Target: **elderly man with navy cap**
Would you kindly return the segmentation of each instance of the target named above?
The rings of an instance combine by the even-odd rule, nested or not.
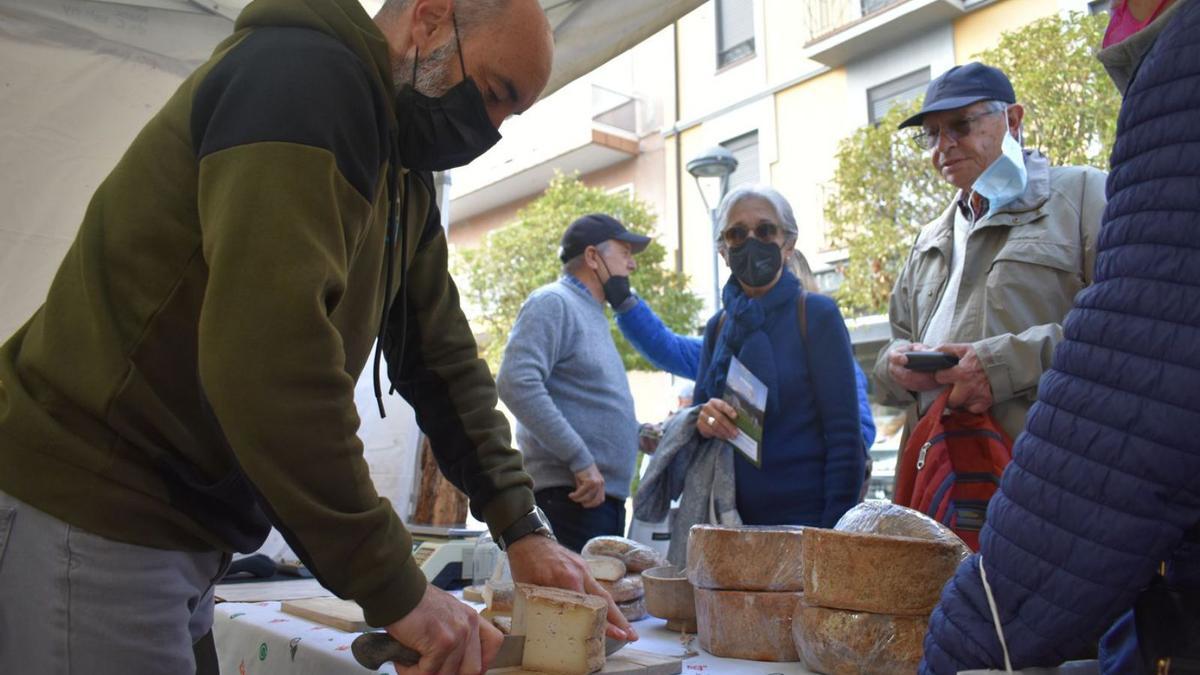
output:
[[[914,128],[913,141],[928,152],[937,174],[959,190],[944,212],[922,229],[894,288],[889,311],[893,339],[879,355],[874,373],[883,402],[910,408],[908,431],[947,386],[950,407],[990,413],[1013,440],[1024,428],[1026,414],[1037,396],[1037,384],[1063,334],[1062,324],[1076,293],[1091,283],[1099,225],[1105,204],[1105,173],[1090,167],[1053,167],[1040,152],[1021,148],[1024,111],[1008,78],[1000,70],[976,62],[952,68],[929,84],[921,111],[900,124],[901,129]],[[933,372],[909,370],[907,352],[940,350],[958,357],[958,365]]]
[[[637,301],[630,290],[629,275],[637,268],[633,257],[649,246],[650,238],[630,232],[612,216],[591,213],[574,221],[563,234],[559,256],[563,264],[561,279],[533,291],[522,308],[511,333],[497,380],[499,395],[517,420],[516,439],[527,469],[534,481],[535,498],[561,543],[577,552],[593,536],[623,534],[625,511],[638,445],[638,423],[624,366],[614,343],[604,307],[605,300],[616,309]]]

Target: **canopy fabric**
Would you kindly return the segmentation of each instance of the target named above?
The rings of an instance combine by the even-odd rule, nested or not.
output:
[[[234,18],[250,0],[27,0],[0,0],[0,213],[0,342],[8,339],[42,303],[53,276],[76,232],[89,199],[145,122],[162,106],[184,77],[207,59],[215,45],[231,33]],[[556,30],[556,63],[546,95],[656,32],[705,0],[541,0]],[[387,397],[388,418],[378,418],[369,380],[362,380],[355,393],[362,425],[360,433],[378,490],[406,513],[416,467],[415,450],[418,432],[412,410],[397,397]],[[371,14],[382,5],[382,0],[360,0]]]

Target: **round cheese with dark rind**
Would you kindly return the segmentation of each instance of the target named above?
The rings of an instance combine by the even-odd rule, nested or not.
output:
[[[696,615],[700,647],[714,656],[761,661],[787,662],[799,660],[791,627],[796,604],[804,595],[798,592],[759,592],[695,588]]]
[[[928,622],[928,616],[895,616],[817,607],[802,601],[797,604],[792,624],[793,637],[801,660],[809,670],[828,675],[910,675],[917,672],[923,653],[923,642]]]
[[[805,528],[796,526],[741,526],[695,525],[690,529],[687,552],[688,560],[688,579],[696,588],[757,591],[796,592],[803,590],[804,577],[801,553]]]
[[[942,588],[954,573],[962,558],[960,548],[953,543],[912,538],[808,528],[802,553],[807,603],[814,606],[901,616],[929,615],[938,602]]]
[[[668,564],[666,559],[655,550],[639,542],[621,536],[599,536],[587,541],[581,551],[582,556],[608,556],[617,558],[622,560],[629,573],[639,573],[645,570]]]

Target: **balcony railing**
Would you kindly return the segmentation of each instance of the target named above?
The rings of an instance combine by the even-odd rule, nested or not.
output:
[[[809,14],[807,41],[811,41],[836,32],[861,19],[901,3],[906,0],[808,0],[806,7]]]

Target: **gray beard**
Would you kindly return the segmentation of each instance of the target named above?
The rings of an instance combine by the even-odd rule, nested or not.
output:
[[[422,56],[417,66],[415,81],[413,81],[413,59],[404,57],[393,66],[393,81],[397,90],[410,85],[419,93],[432,97],[440,97],[453,87],[449,65],[449,58],[455,48],[455,43],[447,42],[427,55]]]

